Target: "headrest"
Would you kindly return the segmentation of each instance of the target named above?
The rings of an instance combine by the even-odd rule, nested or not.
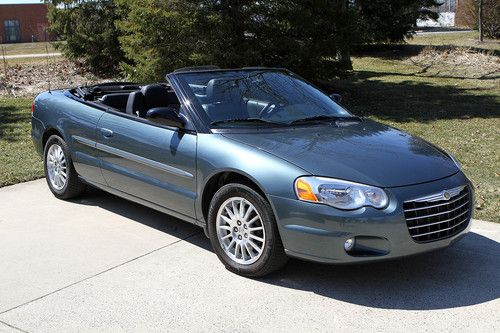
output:
[[[178,100],[174,92],[168,90],[168,88],[162,85],[158,84],[153,84],[142,87],[141,91],[144,97],[144,101],[147,109],[166,106],[174,104],[179,104]]]

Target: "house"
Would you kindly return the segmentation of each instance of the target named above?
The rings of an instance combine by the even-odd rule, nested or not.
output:
[[[47,29],[49,24],[47,17],[48,8],[46,4],[39,3],[41,4],[0,4],[0,43],[8,43],[29,42],[53,40],[54,36],[48,33]]]
[[[455,26],[455,15],[457,8],[457,4],[459,0],[440,0],[440,6],[428,8],[431,10],[439,14],[438,21],[430,20],[417,20],[417,27],[451,27]]]

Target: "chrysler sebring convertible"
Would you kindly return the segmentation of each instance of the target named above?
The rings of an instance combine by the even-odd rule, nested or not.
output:
[[[167,75],[165,82],[145,85],[119,82],[44,92],[35,98],[32,109],[32,138],[37,151],[43,158],[46,178],[49,188],[58,199],[69,199],[79,195],[89,185],[195,224],[203,228],[217,256],[229,270],[244,276],[259,277],[281,268],[290,257],[332,264],[358,263],[397,258],[445,248],[469,232],[472,211],[473,187],[462,171],[459,163],[453,156],[423,140],[391,127],[352,115],[339,104],[339,95],[327,95],[310,83],[288,70],[263,68],[221,69],[209,67],[181,69]]]

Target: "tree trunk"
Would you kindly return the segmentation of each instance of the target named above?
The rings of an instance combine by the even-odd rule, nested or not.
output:
[[[478,17],[479,23],[478,21],[479,29],[479,38],[480,42],[483,42],[484,37],[483,26],[483,0],[479,0],[479,13]]]
[[[337,55],[339,62],[342,67],[343,68],[347,70],[352,70],[353,68],[350,56],[350,52],[349,47],[345,44],[347,43],[342,43],[337,53]],[[347,13],[348,0],[340,0],[341,4],[340,6],[341,12],[342,15],[346,15]]]

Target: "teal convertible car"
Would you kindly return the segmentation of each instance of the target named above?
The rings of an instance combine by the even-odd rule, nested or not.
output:
[[[37,96],[33,104],[32,136],[36,149],[43,158],[47,183],[53,194],[60,199],[67,199],[80,195],[86,186],[90,185],[203,227],[216,254],[229,270],[248,277],[262,276],[282,267],[290,256],[325,263],[357,263],[396,258],[447,247],[469,231],[474,189],[453,156],[423,140],[391,127],[352,115],[340,105],[338,95],[329,96],[302,78],[284,69],[248,68],[225,70],[210,67],[182,69],[167,75],[166,82],[154,84],[111,83],[45,92]]]

